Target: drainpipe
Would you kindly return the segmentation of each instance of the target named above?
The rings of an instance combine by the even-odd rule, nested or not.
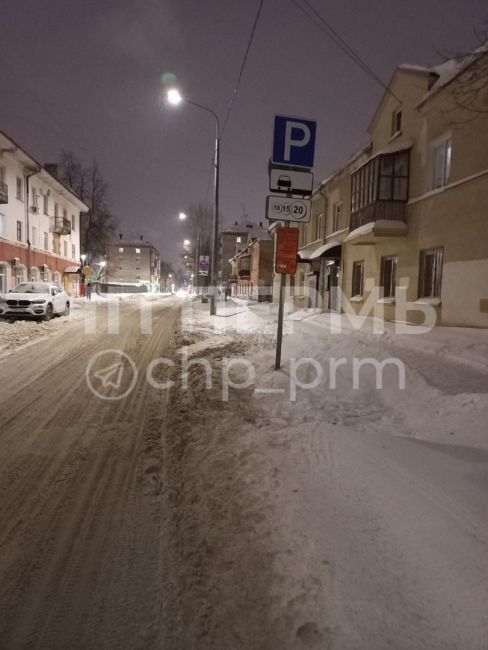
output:
[[[28,173],[24,173],[25,183],[25,210],[27,238],[26,237],[27,245],[27,282],[30,278],[30,272],[31,266],[30,262],[31,258],[30,225],[30,211],[29,207],[30,197],[30,185],[29,181],[31,177],[37,174],[41,171],[41,167],[40,167]]]
[[[325,284],[326,269],[325,260],[321,258],[320,262],[319,279],[319,285],[318,290],[322,303],[324,298],[326,285]],[[324,200],[324,236],[323,238],[324,244],[326,239],[327,221],[328,198],[325,192],[325,185],[320,185],[318,189],[319,193]],[[322,310],[328,306],[322,304]]]

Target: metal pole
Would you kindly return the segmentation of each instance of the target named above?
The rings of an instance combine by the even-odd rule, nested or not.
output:
[[[216,311],[215,300],[217,277],[218,279],[218,265],[217,260],[218,244],[219,210],[219,183],[220,149],[220,131],[218,115],[211,108],[185,98],[184,101],[189,104],[211,113],[215,121],[215,143],[214,166],[214,199],[213,228],[211,261],[210,270],[210,314],[215,315]]]
[[[216,134],[215,139],[214,177],[214,202],[213,225],[212,250],[211,273],[211,278],[210,315],[216,315],[216,293],[218,277],[218,233],[219,211],[219,177],[220,155],[220,143],[219,122],[217,116],[215,115]]]
[[[280,285],[279,306],[278,319],[277,338],[276,349],[275,366],[275,370],[279,370],[281,367],[281,362],[282,340],[283,330],[284,308],[284,300],[286,281],[286,275],[281,273]]]

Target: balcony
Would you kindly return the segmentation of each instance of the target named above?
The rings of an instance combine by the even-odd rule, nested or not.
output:
[[[8,202],[8,186],[5,182],[1,181],[0,182],[0,204],[7,204]]]
[[[72,228],[71,222],[69,219],[62,217],[52,217],[50,227],[50,232],[61,235],[67,235],[71,233],[71,226]]]
[[[351,214],[350,223],[350,233],[346,241],[358,244],[375,244],[378,238],[405,236],[408,230],[406,222],[405,203],[398,201],[382,201],[378,200],[362,208]]]

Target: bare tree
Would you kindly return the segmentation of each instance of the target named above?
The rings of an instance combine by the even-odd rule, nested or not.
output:
[[[187,218],[184,224],[185,233],[190,242],[190,256],[193,262],[193,271],[198,275],[198,255],[211,255],[211,247],[213,227],[213,212],[211,206],[201,202],[190,205],[187,211]]]
[[[102,176],[96,161],[89,167],[84,167],[72,152],[62,151],[60,157],[59,172],[59,179],[71,188],[78,198],[89,206],[89,211],[82,215],[80,222],[80,241],[82,251],[93,257],[104,255],[106,250],[107,243],[114,237],[117,221],[110,209],[109,192],[108,185]]]
[[[445,114],[451,114],[451,122],[462,124],[474,120],[480,115],[488,115],[488,28],[486,24],[482,30],[475,32],[478,42],[478,47],[467,53],[458,52],[454,54],[444,55],[445,61],[441,66],[445,68],[448,81],[445,85],[449,104],[441,111]]]
[[[171,279],[175,279],[176,275],[172,265],[165,261],[161,259],[160,266],[160,272],[161,284],[166,287],[169,287],[171,284]]]

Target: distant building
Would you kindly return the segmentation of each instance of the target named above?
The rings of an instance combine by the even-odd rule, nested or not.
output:
[[[249,227],[246,243],[238,247],[236,253],[229,261],[231,268],[231,272],[229,276],[229,282],[231,289],[231,295],[238,297],[256,301],[272,301],[273,267],[274,242],[266,228],[260,225],[256,228]]]
[[[80,252],[80,215],[89,209],[71,190],[64,185],[45,167],[39,163],[8,136],[0,130],[0,292],[6,292],[20,282],[28,280],[49,281],[62,284],[67,291],[75,295],[78,289]]]
[[[107,250],[107,265],[106,278],[107,284],[120,287],[124,286],[129,288],[134,287],[151,291],[160,291],[160,273],[161,255],[151,243],[141,240],[126,240],[120,235],[119,240],[108,245]]]
[[[219,277],[222,282],[228,283],[231,273],[231,265],[229,261],[237,253],[247,247],[250,241],[263,236],[267,238],[267,228],[263,226],[262,221],[258,224],[251,222],[239,223],[236,221],[233,226],[225,226],[220,233],[219,262]]]

